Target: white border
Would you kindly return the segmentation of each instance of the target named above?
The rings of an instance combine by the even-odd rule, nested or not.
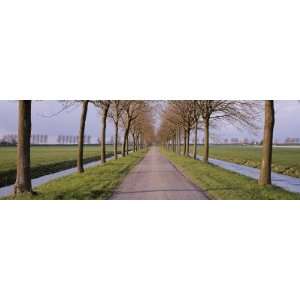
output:
[[[208,99],[268,99],[279,100],[283,99],[300,100],[299,81],[300,57],[300,43],[298,38],[300,25],[298,1],[292,0],[281,1],[259,0],[246,1],[228,0],[197,1],[145,0],[76,1],[64,0],[41,1],[31,0],[12,0],[1,2],[0,26],[2,29],[0,53],[0,99],[31,99],[35,100],[68,99]]]
[[[299,211],[300,202],[294,201],[117,201],[2,201],[0,205],[0,280],[1,284],[0,299],[65,299],[156,299],[160,300],[171,299],[229,299],[233,300],[248,299],[299,299],[299,278],[300,258],[299,228],[300,224]]]

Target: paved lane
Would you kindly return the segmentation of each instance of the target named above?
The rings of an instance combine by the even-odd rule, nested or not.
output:
[[[111,199],[117,200],[118,199],[152,200],[185,199],[189,200],[198,199],[207,199],[204,193],[188,180],[165,158],[161,155],[157,147],[152,147],[143,160],[128,174],[123,182],[115,192]]]

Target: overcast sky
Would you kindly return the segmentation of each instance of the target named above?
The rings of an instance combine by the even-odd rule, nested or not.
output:
[[[60,134],[69,135],[77,135],[79,123],[80,109],[79,107],[56,114],[61,110],[62,105],[56,101],[34,101],[32,107],[32,130],[33,134],[47,134],[50,136],[55,136]],[[276,116],[275,139],[284,140],[287,136],[292,137],[300,137],[300,103],[296,101],[276,101]],[[0,135],[11,133],[16,133],[17,129],[17,101],[0,101]],[[88,112],[86,134],[95,137],[99,137],[100,121],[98,113],[95,108],[91,105]],[[215,138],[220,139],[236,137],[241,138],[252,138],[251,134],[246,130],[238,131],[230,126],[218,128],[214,133]],[[108,127],[108,140],[112,132],[112,123]],[[258,132],[256,138],[261,140],[261,132]]]

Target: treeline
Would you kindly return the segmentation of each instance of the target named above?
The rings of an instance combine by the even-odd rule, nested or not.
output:
[[[17,143],[17,135],[15,134],[6,134],[8,135],[4,135],[0,140],[0,145],[5,145],[10,146],[8,145],[15,146]]]
[[[254,131],[258,129],[257,125],[261,115],[262,109],[262,101],[237,101],[215,100],[191,100],[189,101],[169,101],[161,114],[162,122],[159,131],[158,136],[162,145],[169,150],[175,152],[179,155],[190,156],[197,160],[198,145],[197,141],[199,129],[204,133],[204,149],[203,162],[208,164],[209,158],[209,149],[211,132],[210,129],[229,124],[238,128],[246,128]],[[274,101],[267,99],[264,103],[265,118],[264,116],[264,130],[260,177],[258,181],[260,185],[266,185],[271,184],[271,176],[272,156],[273,134],[275,118],[274,107]],[[190,142],[192,131],[194,134],[194,141],[193,150],[190,149]],[[183,145],[183,151],[181,151],[181,145]]]
[[[99,100],[95,101],[85,100],[78,100],[76,101],[62,101],[63,110],[72,106],[77,105],[81,105],[81,113],[79,123],[79,132],[78,137],[71,137],[72,142],[76,141],[78,145],[77,168],[79,173],[84,172],[83,161],[83,155],[84,145],[89,141],[85,135],[85,127],[88,113],[89,105],[93,105],[98,110],[101,128],[100,140],[101,154],[101,162],[106,163],[106,136],[107,118],[112,119],[115,126],[114,151],[114,158],[118,160],[118,153],[119,129],[123,129],[122,156],[129,155],[129,137],[131,136],[133,143],[133,151],[137,151],[149,145],[154,139],[155,131],[154,133],[152,110],[151,103],[147,101],[127,100]],[[31,142],[31,120],[32,100],[20,100],[18,103],[18,124],[17,147],[17,170],[15,186],[14,190],[15,194],[30,193],[34,193],[32,189],[31,178],[30,150]],[[65,141],[61,135],[61,141]],[[67,140],[70,141],[70,136]]]

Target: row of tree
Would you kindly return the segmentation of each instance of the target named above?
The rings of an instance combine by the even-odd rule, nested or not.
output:
[[[153,120],[151,103],[146,101],[116,100],[100,100],[96,101],[84,100],[76,101],[62,101],[63,110],[72,106],[77,105],[81,105],[81,110],[79,130],[77,164],[78,173],[84,172],[83,161],[83,156],[85,140],[85,129],[89,104],[94,105],[99,112],[101,123],[101,162],[106,163],[106,139],[107,119],[111,118],[115,126],[114,151],[114,158],[118,160],[118,148],[119,130],[122,126],[124,132],[122,148],[122,157],[128,155],[129,151],[129,136],[132,135],[133,145],[133,151],[137,151],[152,142],[155,134],[153,126],[154,122]],[[18,103],[18,130],[17,153],[17,172],[15,186],[15,194],[25,193],[33,193],[31,182],[30,152],[31,128],[31,114],[32,100],[20,100]]]
[[[190,156],[190,140],[191,132],[194,131],[194,147],[192,157],[197,160],[198,134],[199,129],[204,132],[204,149],[203,162],[208,164],[209,153],[210,127],[214,128],[228,123],[240,129],[245,128],[255,132],[258,128],[258,122],[260,118],[262,109],[262,101],[238,101],[216,100],[191,100],[189,101],[168,101],[163,110],[161,118],[162,122],[158,132],[158,136],[162,144],[167,148],[175,152],[179,155]],[[258,184],[265,185],[271,184],[272,147],[273,141],[273,132],[275,119],[274,110],[274,102],[268,99],[265,103],[265,115],[261,170]],[[183,152],[180,150],[183,143]]]

